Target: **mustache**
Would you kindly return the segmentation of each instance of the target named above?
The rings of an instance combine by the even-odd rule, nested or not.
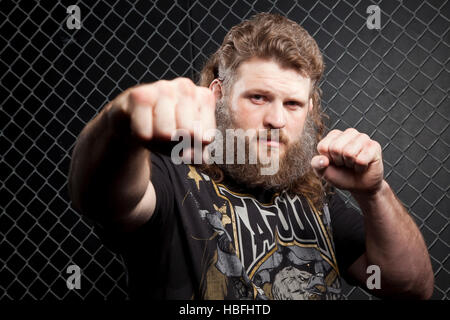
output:
[[[278,129],[264,129],[260,130],[257,130],[256,133],[255,139],[259,141],[260,140],[267,140],[265,141],[275,140],[286,145],[290,144],[289,143],[289,139],[286,134],[282,130]]]

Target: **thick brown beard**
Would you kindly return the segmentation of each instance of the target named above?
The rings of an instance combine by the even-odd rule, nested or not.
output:
[[[233,164],[226,164],[224,160],[222,164],[216,164],[224,173],[238,183],[250,188],[259,187],[277,192],[284,191],[295,193],[296,187],[302,181],[302,177],[311,172],[312,169],[310,164],[312,157],[316,154],[315,150],[317,145],[316,132],[313,123],[308,116],[302,134],[298,136],[298,141],[286,145],[287,148],[284,155],[280,155],[279,169],[274,175],[261,175],[261,169],[268,166],[260,163],[252,164],[247,163],[238,165],[236,160]],[[233,116],[230,110],[222,101],[218,101],[216,109],[216,116],[217,128],[221,132],[222,136],[226,138],[225,129],[237,129],[234,124],[233,120]],[[249,159],[248,155],[249,151],[249,141],[246,140],[246,155],[245,159]],[[221,144],[225,151],[225,139],[216,142]],[[236,148],[235,149],[234,159],[237,159]]]

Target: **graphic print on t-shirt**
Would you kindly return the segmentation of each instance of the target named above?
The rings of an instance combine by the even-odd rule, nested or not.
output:
[[[213,204],[213,208],[200,208],[199,213],[201,220],[214,230],[214,235],[210,240],[216,243],[214,253],[203,276],[204,299],[222,299],[226,298],[243,299],[339,299],[341,290],[337,265],[331,235],[329,212],[318,212],[306,198],[298,196],[291,196],[286,193],[275,194],[270,203],[261,203],[251,195],[237,194],[225,186],[211,182],[217,196],[217,201]],[[203,177],[194,173],[191,166],[189,178],[195,180],[195,189],[199,189],[199,178]],[[190,191],[191,197],[196,198]]]

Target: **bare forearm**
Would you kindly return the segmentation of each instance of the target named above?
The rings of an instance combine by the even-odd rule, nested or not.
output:
[[[433,282],[433,275],[428,252],[422,236],[417,226],[406,210],[385,181],[383,181],[382,186],[377,193],[371,195],[353,194],[364,214],[366,234],[366,253],[367,263],[380,266],[382,280],[386,286],[393,288],[401,288],[406,291],[411,291],[411,294],[419,293],[426,297],[432,292]]]
[[[416,225],[384,179],[384,172],[381,145],[367,135],[359,132],[353,128],[349,128],[344,131],[332,130],[318,144],[317,149],[319,154],[312,159],[311,164],[317,174],[338,188],[350,191],[359,204],[364,214],[366,234],[366,253],[356,260],[349,269],[349,274],[363,286],[367,278],[366,269],[368,265],[377,265],[380,269],[383,292],[378,292],[386,296],[394,296],[422,298],[429,298],[433,288],[433,274],[427,249],[421,234]]]
[[[97,117],[88,124],[80,135],[78,139],[73,153],[69,178],[69,188],[74,207],[91,217],[99,220],[112,219],[119,214],[126,214],[139,202],[146,190],[150,176],[149,157],[149,151],[140,146],[133,140],[127,138],[127,134],[117,131],[125,129],[114,127],[106,108]]]
[[[215,96],[209,89],[196,86],[190,79],[179,78],[169,81],[163,80],[130,88],[122,93],[104,107],[101,113],[85,127],[78,139],[73,153],[69,181],[69,191],[74,207],[83,213],[103,223],[107,223],[121,231],[132,231],[150,219],[156,207],[156,192],[150,180],[150,151],[157,152],[170,153],[172,137],[178,130],[188,131],[192,138],[199,121],[204,131],[215,129]],[[212,142],[212,137],[201,137],[203,147]]]

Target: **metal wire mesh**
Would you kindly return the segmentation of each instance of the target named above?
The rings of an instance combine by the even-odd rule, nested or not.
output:
[[[330,116],[329,127],[342,129],[351,126],[369,134],[383,145],[386,178],[415,219],[428,245],[436,278],[433,299],[448,299],[450,294],[449,161],[449,45],[450,2],[446,1],[224,1],[106,1],[91,3],[72,0],[56,4],[52,1],[2,1],[0,5],[0,98],[0,151],[0,207],[0,297],[2,301],[22,299],[127,299],[126,276],[121,259],[101,244],[90,222],[71,209],[67,191],[67,175],[74,141],[84,125],[111,99],[126,88],[139,83],[184,76],[194,79],[208,56],[216,49],[230,27],[257,12],[265,11],[281,13],[301,24],[314,36],[323,52],[327,68],[322,84],[324,109]],[[381,30],[371,30],[366,27],[367,6],[377,4],[381,10]],[[82,270],[81,289],[68,290],[66,267],[77,264]],[[67,10],[71,4],[80,7],[81,29],[67,29]],[[346,285],[344,289],[347,299],[372,299],[364,290]]]

